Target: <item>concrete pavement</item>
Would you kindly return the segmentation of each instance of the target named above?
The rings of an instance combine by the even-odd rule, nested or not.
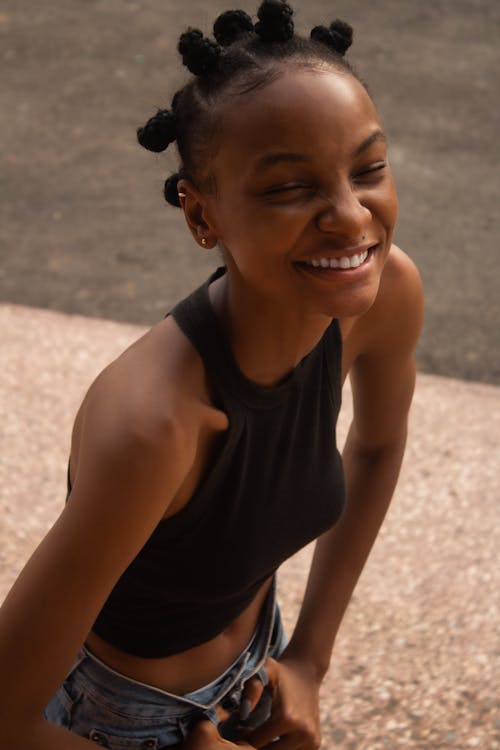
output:
[[[500,747],[500,726],[498,716],[498,676],[500,668],[498,629],[500,584],[498,502],[500,411],[500,388],[420,374],[412,411],[410,438],[403,471],[390,513],[360,582],[338,638],[333,663],[322,692],[322,713],[325,750],[384,750],[396,748],[443,748],[493,750]],[[1,447],[0,452],[0,600],[5,594],[32,550],[57,516],[64,502],[66,465],[72,419],[85,390],[99,370],[144,330],[137,326],[12,305],[0,305],[0,345],[2,353],[0,400]],[[300,601],[311,552],[307,548],[285,565],[278,580],[286,627],[290,632]],[[349,392],[347,388],[339,432],[344,436],[349,419]]]

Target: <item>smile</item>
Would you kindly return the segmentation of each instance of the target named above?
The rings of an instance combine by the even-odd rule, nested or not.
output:
[[[363,264],[366,260],[369,254],[368,249],[359,254],[354,254],[350,256],[343,256],[339,258],[328,258],[324,257],[317,259],[313,259],[309,261],[303,261],[304,265],[315,268],[327,269],[328,268],[346,270],[356,268]]]

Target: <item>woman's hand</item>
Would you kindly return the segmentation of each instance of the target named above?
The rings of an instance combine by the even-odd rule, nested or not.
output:
[[[269,682],[266,688],[272,695],[272,705],[271,716],[258,728],[248,733],[247,738],[256,748],[266,747],[272,743],[272,750],[316,750],[320,747],[321,739],[319,711],[319,693],[320,683],[304,662],[285,655],[278,661],[268,657],[265,667]],[[245,687],[243,697],[254,710],[264,689],[259,677],[253,677]]]
[[[224,739],[220,734],[214,723],[209,720],[201,720],[195,724],[180,747],[183,750],[231,750],[231,748],[239,750],[256,750],[255,746],[251,745],[244,741],[234,743]],[[225,721],[229,716],[228,712],[218,706],[216,709],[221,722]]]

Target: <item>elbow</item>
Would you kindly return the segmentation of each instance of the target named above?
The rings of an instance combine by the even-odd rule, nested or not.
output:
[[[362,436],[355,428],[352,424],[344,448],[344,458],[347,455],[355,455],[364,461],[372,463],[386,460],[393,457],[403,456],[405,449],[407,440],[408,430],[407,419],[388,434],[381,433],[368,436]]]

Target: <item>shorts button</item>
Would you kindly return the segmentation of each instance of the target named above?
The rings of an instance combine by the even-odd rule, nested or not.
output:
[[[145,748],[151,749],[156,747],[156,741],[152,739],[148,739],[145,743]]]
[[[94,730],[92,730],[89,736],[90,739],[95,742],[101,744],[103,743],[103,739],[102,735],[98,732]]]

